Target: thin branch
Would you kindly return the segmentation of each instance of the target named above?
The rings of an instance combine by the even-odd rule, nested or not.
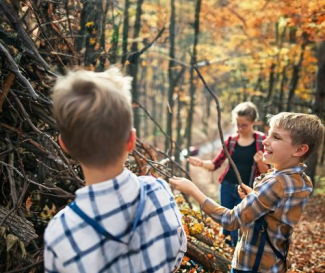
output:
[[[57,192],[63,194],[68,197],[73,198],[74,196],[74,195],[62,189],[57,187],[53,188],[45,186],[32,180],[28,178],[26,178],[28,182],[46,190],[51,191]],[[17,168],[10,165],[2,161],[0,161],[0,164],[7,167],[12,168],[20,177],[24,178],[24,176]]]
[[[42,64],[43,65],[45,69],[49,70],[51,68],[50,67],[47,63],[41,56],[36,48],[35,44],[33,42],[24,29],[15,11],[14,11],[8,6],[7,1],[0,1],[0,6],[11,25],[16,29],[18,33],[20,38],[23,42],[25,45],[26,52],[27,52],[33,57],[34,57],[37,62]]]
[[[199,77],[210,94],[211,94],[217,105],[218,119],[218,129],[220,137],[222,144],[223,149],[232,167],[233,168],[239,183],[239,185],[242,185],[243,183],[239,172],[229,153],[224,141],[223,130],[222,132],[221,121],[221,111],[219,102],[218,98],[210,88],[207,84],[204,78],[196,66],[194,65],[193,67],[197,73]]]
[[[8,67],[10,71],[16,75],[18,79],[22,81],[27,88],[31,95],[33,99],[37,99],[38,97],[38,96],[29,82],[21,73],[18,66],[8,51],[4,45],[0,42],[0,49],[5,55],[8,61]]]
[[[25,267],[17,269],[4,272],[5,273],[12,273],[23,272],[27,269],[29,269],[39,265],[43,263],[44,261],[42,258],[41,260],[34,263]]]
[[[159,124],[151,115],[145,107],[140,104],[137,100],[133,99],[133,100],[146,114],[155,124],[164,136],[169,139],[173,144],[174,142],[175,147],[180,151],[182,151],[182,150],[177,144],[174,140],[171,139],[171,138],[163,129]]]
[[[168,178],[171,178],[172,177],[171,174],[166,173],[155,166],[160,163],[159,162],[155,162],[151,160],[148,159],[138,151],[135,149],[132,151],[143,159],[155,170],[164,176]]]
[[[79,178],[70,165],[70,163],[69,161],[62,151],[61,147],[47,134],[39,130],[32,122],[28,114],[20,101],[17,96],[12,93],[13,96],[17,103],[25,118],[27,122],[35,132],[41,135],[42,135],[49,140],[58,151],[60,155],[63,159],[64,161],[67,165],[66,167],[68,168],[73,177],[75,177],[78,182],[79,182],[79,186],[83,186],[83,181]]]
[[[141,55],[153,45],[162,35],[165,30],[165,27],[163,27],[159,32],[155,38],[140,51],[139,51],[138,55],[140,56]]]

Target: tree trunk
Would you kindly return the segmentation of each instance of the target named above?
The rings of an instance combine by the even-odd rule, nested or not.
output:
[[[314,102],[312,107],[313,113],[317,115],[321,118],[323,117],[324,109],[325,86],[325,42],[321,42],[318,48],[317,56],[318,60],[318,68],[316,80],[316,92]],[[311,156],[306,162],[307,167],[308,166],[306,170],[306,174],[312,179],[313,183],[315,182],[314,179],[316,171],[316,168],[318,160],[318,151],[312,155]]]
[[[273,62],[271,65],[270,69],[270,73],[269,84],[267,96],[265,99],[265,103],[267,103],[272,99],[273,93],[273,89],[275,81],[274,76],[275,76],[275,72],[276,64]]]
[[[129,14],[130,0],[125,0],[124,14],[123,23],[123,28],[122,47],[122,57],[121,62],[124,67],[124,65],[127,59],[127,53],[128,39],[129,21]]]
[[[174,73],[173,69],[174,69],[175,47],[175,1],[171,0],[171,14],[170,19],[169,36],[170,48],[169,53],[170,61],[169,59],[168,76],[169,81],[168,100],[168,104],[169,106],[167,110],[167,128],[166,132],[168,136],[169,136],[172,141],[173,137],[172,131],[173,117],[173,113],[174,103],[173,99],[175,84]],[[167,138],[166,137],[165,144],[165,151],[169,150],[169,154],[172,155],[173,154],[172,147],[173,146],[171,141]]]
[[[131,53],[128,58],[129,62],[128,69],[129,75],[133,77],[132,86],[132,96],[134,100],[138,101],[137,79],[138,69],[139,56],[138,51],[138,39],[140,34],[142,9],[143,0],[138,0],[137,2],[136,15],[134,27],[133,39],[134,41],[131,46]],[[134,110],[134,127],[136,128],[138,137],[140,137],[140,120],[139,109],[137,106]]]
[[[286,111],[289,112],[291,111],[291,107],[292,105],[295,92],[296,88],[297,88],[299,77],[299,72],[303,61],[305,48],[306,44],[303,44],[301,50],[300,58],[298,64],[295,64],[293,68],[293,73],[290,86],[288,99],[287,102],[287,106]]]
[[[284,91],[284,87],[287,81],[286,70],[287,72],[287,67],[286,65],[283,69],[282,74],[282,78],[280,88],[280,92],[278,106],[278,112],[282,112],[283,111],[283,107]]]
[[[195,68],[191,67],[190,74],[190,85],[191,83],[190,90],[190,105],[188,122],[187,135],[187,149],[189,155],[189,153],[192,139],[192,127],[194,110],[195,102],[195,89],[196,87],[194,81],[194,69]],[[196,3],[195,13],[194,32],[194,36],[193,51],[191,63],[193,65],[197,64],[196,63],[198,38],[199,34],[200,17],[201,1],[202,0],[197,0]],[[187,162],[186,166],[186,170],[189,171],[189,163]]]

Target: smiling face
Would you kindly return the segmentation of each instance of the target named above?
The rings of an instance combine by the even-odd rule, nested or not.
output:
[[[301,149],[300,145],[292,145],[292,140],[289,131],[282,129],[278,127],[270,127],[269,133],[267,137],[263,142],[264,147],[263,162],[273,165],[276,171],[296,166],[300,163],[300,149]]]

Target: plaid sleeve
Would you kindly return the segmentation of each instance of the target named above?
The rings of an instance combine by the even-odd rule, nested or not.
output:
[[[276,178],[271,177],[262,182],[256,186],[252,192],[244,198],[240,204],[231,210],[221,206],[216,203],[210,199],[207,199],[202,206],[203,210],[212,217],[212,219],[219,223],[228,230],[234,230],[243,227],[247,226],[262,216],[271,211],[275,211],[279,203],[284,196],[284,191],[282,186]]]
[[[221,166],[221,165],[226,159],[227,158],[224,150],[223,148],[219,155],[215,157],[212,161],[212,162],[214,165],[215,166],[214,169],[215,170]],[[231,137],[230,137],[225,141],[225,145],[229,151],[229,145]]]

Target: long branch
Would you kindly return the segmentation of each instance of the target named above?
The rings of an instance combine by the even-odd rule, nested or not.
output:
[[[232,167],[233,168],[239,183],[239,185],[242,185],[243,183],[239,172],[229,153],[225,144],[222,128],[221,123],[221,113],[220,104],[218,98],[207,84],[204,78],[196,66],[194,65],[193,67],[197,73],[199,77],[208,91],[212,96],[215,101],[217,106],[218,118],[218,129],[220,137],[222,144],[223,149]]]

